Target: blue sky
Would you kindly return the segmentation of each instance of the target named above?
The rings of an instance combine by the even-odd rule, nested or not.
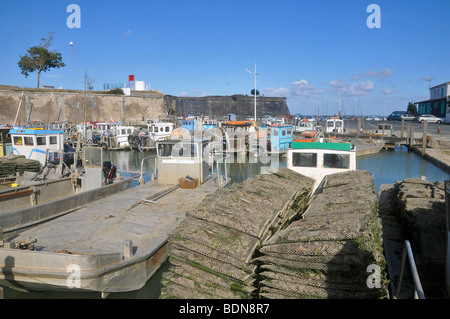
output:
[[[94,81],[94,89],[101,90],[104,83],[126,82],[131,74],[162,93],[181,96],[249,94],[254,87],[254,77],[244,70],[258,68],[257,89],[266,96],[286,96],[291,113],[312,114],[316,112],[334,114],[338,111],[338,87],[341,86],[341,111],[345,113],[388,115],[395,110],[405,110],[409,101],[417,101],[429,98],[428,86],[450,81],[450,50],[448,14],[450,10],[450,0],[417,1],[413,0],[368,1],[358,0],[319,0],[315,1],[293,0],[268,1],[262,0],[220,1],[210,0],[160,1],[138,0],[133,1],[41,0],[0,0],[0,35],[2,39],[0,54],[0,84],[36,88],[37,78],[33,73],[27,78],[20,73],[17,62],[29,47],[36,45],[50,32],[54,32],[54,42],[52,48],[62,54],[66,67],[41,74],[41,84],[72,89],[71,41],[74,41],[74,84],[76,89],[84,89],[85,70]],[[381,12],[381,28],[369,29],[366,22],[371,13],[365,11],[371,3],[379,5]],[[77,4],[81,9],[81,28],[68,28],[66,21],[70,14],[66,8],[71,4]]]

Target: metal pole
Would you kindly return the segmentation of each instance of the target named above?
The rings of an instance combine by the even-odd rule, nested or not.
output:
[[[255,124],[257,119],[256,112],[256,102],[257,104],[256,99],[256,76],[258,73],[256,71],[256,62],[255,64],[255,71],[254,73],[252,72],[247,69],[245,70],[250,74],[251,74],[255,76],[255,82],[254,97],[255,101],[254,102],[255,106],[254,104],[254,116]]]
[[[74,55],[73,42],[71,42],[72,54],[71,60],[72,68],[72,88],[74,91],[74,68],[73,63],[74,59]]]
[[[405,240],[403,247],[402,255],[401,268],[396,292],[395,299],[398,299],[400,295],[400,291],[402,284],[404,273],[404,268],[406,263],[406,259],[408,259],[414,284],[414,299],[425,299],[424,292],[420,280],[417,268],[415,262],[411,246],[409,241]]]
[[[257,76],[256,67],[256,62],[255,65],[255,87],[254,96],[255,94],[254,100],[255,98],[254,105],[254,115],[255,125],[257,120],[256,111],[256,91],[257,93],[256,88],[256,74]]]
[[[16,115],[13,126],[14,128],[16,125],[16,124],[20,110],[22,102],[23,95],[24,93],[22,92],[20,99],[18,110],[17,109]],[[20,119],[19,120],[20,122]]]
[[[426,155],[427,139],[427,135],[428,121],[424,121],[423,125],[423,129],[422,146],[422,157]]]

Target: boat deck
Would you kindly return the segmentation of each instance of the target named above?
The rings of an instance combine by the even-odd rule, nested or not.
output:
[[[158,249],[167,239],[168,235],[185,217],[185,213],[199,204],[206,195],[214,193],[217,188],[213,178],[210,179],[195,189],[187,189],[177,188],[166,195],[153,202],[142,202],[142,200],[165,191],[174,189],[174,185],[161,185],[155,182],[150,182],[124,191],[109,197],[93,202],[76,211],[23,232],[9,239],[17,242],[28,242],[30,237],[36,240],[35,247],[36,251],[55,253],[64,251],[73,254],[92,254],[123,253],[124,241],[131,240],[133,245],[133,257],[140,257],[148,255]]]

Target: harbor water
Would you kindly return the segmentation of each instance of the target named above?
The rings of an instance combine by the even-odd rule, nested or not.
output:
[[[419,178],[424,175],[429,182],[444,181],[450,178],[449,174],[413,152],[403,151],[384,150],[376,154],[357,157],[357,169],[370,171],[373,175],[377,193],[381,185],[394,183],[403,179],[413,177]],[[145,171],[144,180],[148,181],[155,170],[155,161],[150,157],[155,156],[155,152],[104,151],[101,157],[103,161],[111,161],[117,166],[118,170],[124,177],[131,176],[136,176],[135,184],[137,185],[141,168],[141,164]],[[250,177],[276,169],[277,165],[286,167],[286,158],[282,157],[260,158],[256,159],[251,157],[234,155],[227,159],[226,170],[227,174],[234,183],[239,183]],[[47,292],[35,293],[21,292],[4,287],[4,295],[5,299],[80,299],[93,299],[102,298],[100,293]],[[125,293],[111,293],[106,298],[133,299],[158,299],[162,286],[160,282],[162,273],[169,267],[167,261],[160,270],[147,283],[141,290]],[[97,153],[93,153],[85,158],[99,158]],[[93,152],[100,152],[100,150],[93,150]],[[221,170],[226,167],[222,166]]]
[[[382,150],[378,154],[363,156],[357,158],[357,169],[370,171],[373,174],[375,187],[377,192],[380,190],[380,186],[384,184],[391,184],[406,178],[416,178],[425,177],[429,182],[444,181],[449,179],[450,175],[440,168],[436,166],[429,161],[424,159],[413,152],[406,151]]]

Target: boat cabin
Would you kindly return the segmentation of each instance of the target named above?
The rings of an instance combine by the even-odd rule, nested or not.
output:
[[[186,119],[181,121],[181,126],[192,132],[193,131],[197,130],[197,120],[195,119]]]
[[[174,124],[170,122],[152,122],[147,124],[147,126],[150,138],[154,141],[156,142],[156,141],[170,137],[172,133],[174,128]]]
[[[314,130],[315,122],[316,121],[310,121],[306,119],[298,122],[295,127],[295,131],[300,132],[312,130]]]
[[[23,155],[28,159],[32,159],[40,161],[41,165],[45,165],[47,150],[50,152],[58,152],[64,148],[64,132],[55,130],[31,129],[11,129],[10,133],[13,145],[13,155]]]
[[[99,131],[103,132],[111,130],[117,128],[117,127],[122,125],[122,122],[116,121],[118,122],[101,122],[95,123],[95,125]]]
[[[326,121],[326,133],[340,133],[340,134],[344,133],[344,121],[341,119],[336,117],[332,117]]]
[[[222,124],[222,128],[224,131],[226,137],[227,147],[226,152],[235,153],[247,153],[249,149],[249,138],[252,133],[256,130],[253,122],[245,121],[228,121]]]
[[[0,157],[12,153],[12,142],[10,132],[11,128],[9,127],[0,127]]]
[[[216,120],[208,119],[204,119],[203,122],[203,130],[207,130],[208,129],[217,127],[217,122]]]
[[[115,136],[116,140],[116,144],[118,148],[129,146],[129,144],[128,137],[134,133],[135,127],[133,126],[117,126],[114,130],[113,135]]]
[[[268,133],[268,138],[271,152],[284,151],[291,147],[292,143],[293,135],[293,126],[283,125],[274,125],[265,127]]]
[[[378,136],[385,136],[389,137],[393,136],[393,125],[391,124],[386,123],[383,123],[379,124],[373,135]]]
[[[328,175],[352,170],[356,170],[356,149],[349,143],[327,143],[313,142],[309,143],[297,142],[292,142],[292,148],[288,150],[287,159],[287,167],[292,170],[301,174],[312,178],[320,183],[325,176]]]
[[[207,156],[205,149],[209,142],[208,140],[198,139],[168,139],[156,142],[157,158],[158,183],[163,184],[178,184],[180,179],[188,176],[193,179],[198,179],[199,184],[205,182],[209,176],[209,167],[207,159],[203,157]]]

